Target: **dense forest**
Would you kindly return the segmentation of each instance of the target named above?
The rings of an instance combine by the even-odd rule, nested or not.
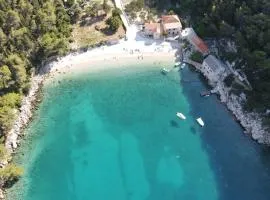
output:
[[[247,76],[253,88],[253,91],[247,91],[248,96],[247,109],[255,109],[261,112],[265,112],[267,108],[270,109],[270,0],[184,0],[171,0],[171,4],[164,4],[164,0],[146,0],[146,4],[149,6],[155,6],[161,10],[163,10],[165,5],[170,5],[165,9],[173,9],[187,24],[192,26],[201,37],[205,38],[226,39],[235,41],[238,52],[224,55],[223,59],[236,61],[235,68],[242,69]]]
[[[11,127],[18,111],[23,95],[27,94],[30,86],[29,82],[32,74],[37,72],[42,60],[54,55],[63,55],[68,51],[69,45],[69,39],[71,34],[70,19],[62,0],[0,0],[0,137],[0,162],[10,157],[3,144],[4,139],[4,135]],[[4,168],[0,168],[0,187],[8,185],[16,180],[22,173],[22,169],[11,163]],[[71,1],[66,2],[70,3]]]
[[[28,92],[30,75],[36,72],[41,61],[53,55],[65,54],[68,50],[69,45],[68,44],[71,33],[70,18],[66,11],[62,0],[0,0],[0,133],[2,133],[10,128],[11,125],[16,114],[14,109],[20,106],[22,96]]]

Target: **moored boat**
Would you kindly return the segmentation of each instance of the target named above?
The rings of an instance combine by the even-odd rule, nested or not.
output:
[[[209,91],[204,91],[200,93],[200,96],[205,97],[207,97],[211,95],[211,92]]]
[[[183,69],[184,69],[186,65],[187,64],[183,63],[180,68]]]
[[[186,119],[185,115],[181,114],[183,113],[178,112],[176,113],[177,117],[179,117],[181,119],[185,120]]]
[[[164,67],[165,68],[162,68],[161,72],[162,74],[166,74],[170,72],[170,70]]]
[[[203,127],[204,125],[204,123],[201,117],[197,118],[196,121],[197,121],[199,125]]]
[[[176,62],[175,65],[175,67],[179,67],[177,66],[181,65],[181,62]]]

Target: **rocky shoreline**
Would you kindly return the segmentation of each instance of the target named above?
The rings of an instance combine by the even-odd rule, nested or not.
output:
[[[211,93],[215,93],[219,96],[221,103],[224,103],[229,111],[234,115],[236,119],[244,129],[244,133],[251,135],[252,139],[256,140],[260,144],[270,145],[270,134],[267,130],[265,126],[263,126],[263,122],[262,118],[258,113],[245,111],[243,107],[246,100],[245,94],[243,93],[239,96],[230,93],[230,88],[225,86],[224,80],[226,76],[222,76],[217,82],[213,82],[200,70],[201,64],[194,61],[188,60],[189,54],[186,53],[184,61],[185,62],[191,65],[196,69],[204,76],[208,83],[212,88]]]
[[[35,103],[37,99],[37,95],[39,90],[40,90],[42,85],[45,78],[45,75],[37,75],[32,78],[31,83],[31,87],[29,92],[28,95],[23,98],[21,108],[20,108],[18,116],[14,123],[13,127],[8,133],[5,142],[5,146],[7,149],[9,154],[12,154],[17,147],[19,142],[19,138],[23,132],[23,130],[32,118],[32,114],[33,114],[32,110],[35,106]],[[5,165],[7,165],[10,160],[2,160],[0,163],[1,167],[5,167]],[[1,187],[0,190],[0,199],[5,199],[4,191]],[[11,157],[8,159],[12,159]]]
[[[37,94],[42,85],[45,78],[45,75],[35,75],[32,79],[31,83],[31,87],[29,92],[27,96],[24,97],[22,101],[22,105],[20,109],[18,117],[14,123],[13,127],[8,133],[6,138],[5,145],[8,151],[11,153],[18,147],[18,140],[20,135],[22,134],[23,130],[28,123],[31,119],[33,114],[32,110],[34,107],[35,103],[37,99]]]
[[[37,74],[32,76],[30,85],[30,89],[27,96],[24,97],[22,101],[20,109],[17,111],[18,115],[11,130],[7,133],[7,135],[5,139],[5,146],[9,154],[12,155],[18,146],[20,141],[19,141],[22,136],[24,128],[26,127],[32,118],[33,114],[33,110],[36,106],[36,104],[39,100],[39,92],[41,89],[43,85],[43,83],[53,65],[53,63],[49,63],[51,64],[42,65],[42,66]],[[1,160],[0,162],[0,166],[1,168],[8,164],[12,159],[11,155],[7,160]],[[5,199],[4,191],[3,188],[0,188],[0,199]]]
[[[243,94],[239,96],[233,95],[235,94],[230,94],[230,89],[226,87],[223,81],[219,81],[211,92],[218,94],[222,103],[224,103],[236,118],[239,122],[241,126],[245,129],[245,133],[250,134],[254,140],[255,140],[259,143],[263,144],[270,145],[270,134],[263,125],[262,120],[262,119],[258,113],[250,112],[246,112],[243,108],[243,104],[245,101],[245,95]],[[212,86],[214,85],[210,83],[208,83]]]

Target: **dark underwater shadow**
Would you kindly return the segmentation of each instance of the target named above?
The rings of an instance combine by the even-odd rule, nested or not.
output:
[[[190,105],[190,114],[195,117],[202,116],[206,124],[203,128],[200,129],[201,144],[207,153],[209,157],[210,166],[214,173],[220,200],[236,200],[240,199],[251,200],[255,199],[266,200],[270,199],[270,152],[269,148],[263,148],[244,134],[241,126],[233,119],[231,114],[226,108],[218,99],[217,96],[211,96],[207,98],[200,98],[200,92],[210,89],[205,79],[193,69],[186,68],[180,71],[180,75],[186,80],[199,80],[195,82],[181,81],[183,92],[187,99]],[[195,129],[191,126],[190,130],[194,133]]]

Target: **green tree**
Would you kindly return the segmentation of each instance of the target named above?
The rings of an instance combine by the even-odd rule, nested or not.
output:
[[[69,8],[73,6],[74,6],[75,2],[75,0],[65,0],[64,2],[65,6]]]
[[[125,6],[125,11],[128,13],[134,12],[138,12],[141,11],[141,10],[144,6],[144,0],[138,0],[134,1],[131,1],[130,3]]]
[[[168,13],[168,15],[175,15],[175,12],[172,10],[171,9]]]
[[[0,144],[0,159],[1,161],[9,159],[10,156],[4,144]]]
[[[16,107],[19,107],[20,105],[21,99],[21,95],[17,93],[9,93],[7,94],[6,94],[2,96],[0,96],[0,106]]]
[[[220,32],[219,35],[225,37],[232,37],[232,35],[235,31],[234,32],[234,28],[224,21],[223,20],[220,24],[219,31]]]
[[[46,33],[46,34],[42,36],[39,40],[39,41],[41,48],[42,52],[42,56],[43,56],[46,58],[50,56],[56,55],[59,53],[60,55],[64,55],[68,50],[68,45],[66,41],[62,38],[56,37],[58,36],[54,33]]]
[[[31,20],[31,18],[33,14],[33,7],[29,1],[23,0],[19,0],[18,2],[18,6],[20,9],[18,11],[21,17],[19,17],[24,19],[20,21],[22,22],[21,23],[25,25],[26,26],[28,26]]]
[[[135,12],[131,12],[130,15],[131,19],[134,20],[136,19],[137,15],[137,13]]]
[[[53,1],[49,1],[45,3],[42,8],[40,8],[37,12],[36,18],[36,22],[39,34],[44,34],[48,32],[56,32],[56,18],[55,7],[52,2]]]
[[[75,5],[71,7],[68,11],[69,17],[70,15],[71,23],[73,23],[73,24],[80,20],[81,15],[82,11],[78,4],[75,4]]]
[[[14,79],[16,82],[18,86],[22,86],[26,83],[27,79],[26,65],[25,60],[18,55],[19,54],[10,54],[6,60],[8,65],[9,65],[13,72]]]
[[[6,14],[4,27],[4,30],[8,31],[6,32],[9,33],[11,29],[12,28],[14,28],[15,29],[19,27],[21,23],[20,16],[19,18],[19,13],[13,10],[9,10]]]
[[[33,49],[34,48],[34,44],[32,40],[30,39],[29,34],[30,36],[29,30],[25,27],[15,30],[12,30],[10,34],[10,36],[14,39],[10,42],[15,46],[16,46],[16,51],[22,51],[27,54],[29,55]]]
[[[141,12],[139,15],[140,19],[144,21],[146,17],[146,13],[145,12]]]
[[[121,26],[122,22],[119,16],[114,16],[110,17],[110,18],[106,20],[107,25],[109,25],[109,28],[113,31],[115,31],[113,32],[117,31],[120,26]]]
[[[1,27],[0,29],[0,45],[4,45],[7,41],[7,37],[5,33],[3,31]]]
[[[201,53],[197,51],[196,51],[192,53],[190,57],[190,59],[196,62],[202,63],[203,61],[203,57],[202,53]]]
[[[113,16],[119,16],[123,13],[122,12],[119,8],[115,8],[114,10],[113,8],[112,15]]]
[[[4,131],[8,131],[11,127],[14,121],[15,117],[15,110],[13,108],[6,106],[2,106],[4,107],[0,107],[0,122],[1,126],[0,129],[2,129]]]
[[[95,17],[97,15],[97,11],[95,7],[92,5],[88,6],[85,10],[87,15],[93,17]]]
[[[4,88],[7,88],[9,85],[9,81],[13,80],[12,79],[12,73],[10,71],[8,66],[6,65],[4,65],[0,67],[0,90]]]

